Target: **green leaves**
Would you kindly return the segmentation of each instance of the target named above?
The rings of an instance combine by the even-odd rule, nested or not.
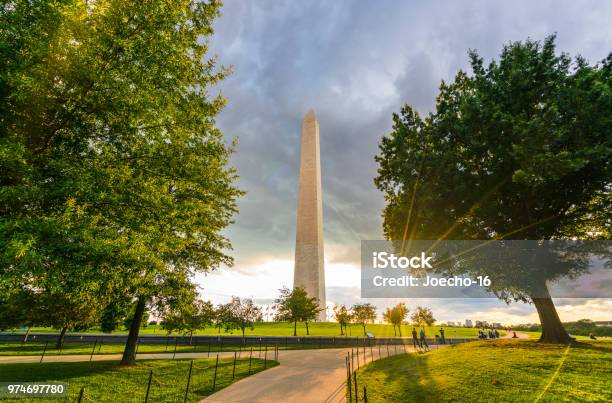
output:
[[[219,12],[219,2],[176,1],[158,0],[144,3],[116,1],[102,2],[62,1],[57,2],[13,0],[0,11],[0,51],[3,57],[0,66],[0,168],[0,259],[2,280],[25,281],[29,287],[62,289],[68,293],[76,283],[81,291],[96,289],[102,305],[115,294],[144,295],[168,302],[188,284],[194,271],[208,271],[233,261],[226,251],[232,246],[220,232],[231,223],[240,192],[233,184],[237,173],[228,166],[231,148],[215,125],[215,117],[226,101],[208,94],[209,87],[225,77],[226,71],[206,56],[213,21]]]
[[[612,223],[604,221],[580,229],[573,224],[582,220],[576,206],[608,210],[611,206],[591,201],[607,199],[612,176],[612,95],[611,57],[592,67],[580,58],[572,62],[568,55],[555,53],[554,35],[541,43],[536,41],[516,42],[505,46],[498,61],[492,61],[487,67],[475,51],[469,52],[473,73],[459,72],[453,82],[441,84],[435,112],[423,120],[407,104],[393,119],[393,131],[381,140],[376,186],[385,193],[388,204],[384,212],[385,236],[394,239],[484,239],[488,238],[543,239],[558,237],[572,227],[573,236],[603,235]]]

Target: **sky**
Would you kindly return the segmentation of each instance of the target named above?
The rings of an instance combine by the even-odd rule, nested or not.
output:
[[[612,3],[597,1],[465,1],[305,1],[226,1],[211,40],[210,51],[222,66],[231,67],[233,73],[214,90],[229,100],[216,122],[227,138],[239,140],[231,162],[239,174],[238,186],[248,193],[239,200],[236,221],[225,233],[233,244],[234,266],[196,277],[205,298],[221,304],[232,296],[249,297],[262,304],[270,304],[282,286],[292,287],[301,122],[308,109],[313,108],[320,127],[327,296],[328,304],[352,304],[360,301],[360,240],[383,239],[381,213],[385,200],[373,183],[377,167],[374,160],[380,138],[391,131],[391,115],[408,102],[423,115],[432,111],[441,80],[451,81],[460,69],[469,71],[467,51],[474,48],[487,61],[498,56],[504,44],[529,38],[540,40],[556,32],[558,50],[583,57],[595,64],[612,50]],[[447,300],[406,300],[409,309],[421,304],[430,307],[439,321],[483,320],[506,323],[537,323],[535,308],[524,304],[506,304],[495,299]],[[562,320],[590,319],[611,320],[612,300],[565,299],[556,301]],[[371,299],[379,309],[399,302],[391,299]]]

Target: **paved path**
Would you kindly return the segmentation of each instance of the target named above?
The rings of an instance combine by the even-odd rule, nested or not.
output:
[[[345,391],[346,373],[345,358],[351,349],[296,350],[279,350],[279,359],[280,365],[241,380],[218,392],[206,398],[202,402],[214,403],[229,402],[264,402],[268,403],[279,402],[326,402],[346,402]],[[365,353],[366,362],[370,362],[380,358],[378,347],[372,349],[366,348]],[[411,346],[390,346],[389,355],[415,351]],[[361,367],[364,363],[363,348],[359,348],[359,361]],[[387,356],[386,346],[381,346],[381,355],[383,359]],[[439,346],[431,346],[435,349]]]

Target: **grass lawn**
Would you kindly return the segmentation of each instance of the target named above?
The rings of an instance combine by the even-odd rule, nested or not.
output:
[[[293,324],[281,322],[263,322],[255,324],[254,330],[246,329],[245,336],[293,336]],[[339,324],[330,322],[315,322],[309,324],[310,336],[341,337]],[[444,327],[446,338],[454,338],[477,337],[477,329],[473,328],[453,327]],[[386,324],[366,324],[366,331],[372,333],[377,337],[394,337],[395,335],[392,325]],[[231,335],[240,336],[241,332],[237,330],[226,334],[223,330],[219,333],[218,329],[211,327],[195,332],[196,335]],[[168,333],[158,325],[151,325],[141,328],[140,334],[145,335],[149,334],[164,335]],[[349,325],[345,336],[354,337],[364,337],[363,327],[357,324]],[[427,337],[434,337],[434,335],[439,333],[440,326],[434,326],[425,328]],[[50,328],[32,328],[31,333],[59,333],[58,331]],[[298,323],[297,330],[298,337],[306,337],[306,329],[304,323]],[[412,325],[402,325],[402,336],[407,337],[412,329]],[[81,333],[102,333],[99,329],[93,328],[89,330]],[[113,332],[113,334],[118,334],[127,333],[127,330]],[[13,330],[13,331],[25,333],[23,330]]]
[[[144,360],[131,367],[119,367],[115,361],[27,364],[0,364],[0,382],[26,381],[31,382],[54,381],[68,383],[68,401],[76,401],[81,388],[84,387],[84,401],[107,402],[140,402],[144,401],[150,371],[153,370],[153,379],[148,401],[183,401],[190,364],[190,360]],[[212,387],[215,363],[215,359],[198,359],[194,362],[188,397],[188,401],[195,402],[213,392]],[[236,361],[235,378],[232,380],[233,359],[219,359],[215,390],[221,389],[249,375],[249,359]],[[251,374],[264,370],[264,360],[252,359]],[[267,368],[277,365],[275,361],[267,361]],[[37,402],[44,402],[43,398],[32,399]],[[52,402],[58,399],[48,400]]]
[[[568,348],[564,345],[545,345],[529,340],[499,340],[497,341],[474,342],[448,347],[424,354],[406,354],[376,361],[358,371],[358,385],[362,392],[364,384],[367,388],[368,401],[374,402],[453,401],[516,401],[535,402],[539,398],[544,401],[612,401],[612,344],[604,342],[578,343]]]
[[[536,340],[540,338],[541,334],[541,332],[530,331],[526,331],[518,330],[517,332],[526,334],[528,335],[530,339],[534,339]],[[593,341],[588,337],[590,336],[578,335],[571,335],[578,341]],[[612,342],[612,337],[601,336],[597,336],[597,341],[602,342]]]
[[[93,342],[66,342],[62,349],[56,349],[54,343],[49,343],[45,352],[45,356],[58,355],[71,355],[80,354],[91,355],[95,348],[94,355],[115,354],[123,353],[125,344],[109,343],[97,344]],[[45,343],[28,342],[27,344],[15,343],[0,343],[0,356],[24,355],[31,355],[40,356],[45,349]],[[278,350],[293,349],[309,349],[351,347],[350,343],[343,343],[341,339],[339,342],[332,344],[278,344]],[[138,344],[138,354],[147,353],[174,353],[174,344],[171,340],[168,345],[162,344]],[[240,345],[230,345],[226,343],[222,347],[213,343],[210,347],[210,354],[220,351],[240,351],[247,352],[251,349],[259,354],[260,347],[258,344]],[[192,345],[177,345],[176,349],[176,353],[208,353],[209,349],[208,344],[194,344]],[[274,348],[274,345],[267,345],[268,354],[271,354]],[[261,353],[263,356],[266,346],[264,343],[261,347]]]

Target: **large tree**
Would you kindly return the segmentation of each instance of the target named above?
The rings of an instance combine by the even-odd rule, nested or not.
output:
[[[149,2],[118,1],[96,2],[69,0],[59,2],[11,0],[0,9],[0,197],[0,285],[4,290],[25,286],[62,292],[63,278],[79,279],[72,295],[96,290],[101,296],[118,295],[130,297],[135,309],[122,364],[133,364],[140,323],[146,308],[162,310],[164,306],[181,303],[196,271],[206,271],[233,261],[224,251],[231,246],[221,232],[231,221],[239,191],[232,185],[236,174],[227,164],[231,150],[213,120],[225,102],[221,96],[210,96],[210,88],[225,76],[225,69],[216,69],[214,60],[206,56],[214,18],[219,14],[220,2],[154,0]]]
[[[424,119],[408,104],[393,116],[393,131],[381,140],[376,186],[385,193],[387,204],[384,210],[384,233],[387,238],[395,240],[434,239],[478,240],[507,239],[517,240],[582,239],[610,239],[612,219],[612,54],[596,65],[590,65],[581,57],[573,58],[555,52],[555,36],[550,36],[543,43],[530,40],[505,45],[498,60],[486,65],[476,51],[469,52],[472,73],[459,72],[451,83],[442,82],[436,104],[436,110]],[[570,338],[560,321],[545,282],[581,271],[568,265],[558,265],[555,270],[547,269],[533,275],[542,281],[535,295],[509,282],[497,284],[496,294],[508,302],[515,299],[534,303],[542,325],[541,342],[568,342]]]

